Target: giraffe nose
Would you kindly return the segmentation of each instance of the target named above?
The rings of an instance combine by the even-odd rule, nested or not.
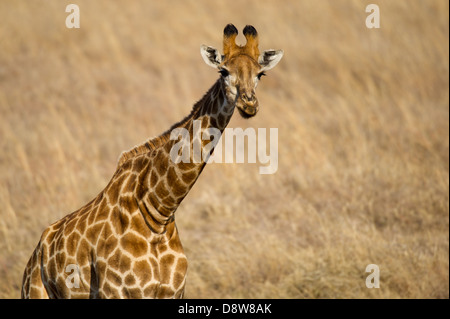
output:
[[[256,99],[255,100],[255,95],[252,93],[249,94],[244,92],[244,93],[241,94],[241,98],[244,102],[249,103],[254,103]]]

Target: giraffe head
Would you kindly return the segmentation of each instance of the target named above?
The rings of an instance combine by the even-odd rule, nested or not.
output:
[[[212,47],[204,45],[201,46],[201,54],[206,64],[218,69],[224,82],[227,99],[229,103],[235,105],[242,117],[247,118],[253,117],[258,112],[259,106],[255,91],[259,81],[266,71],[272,69],[281,59],[283,55],[283,50],[267,50],[260,53],[258,46],[258,34],[256,30],[253,26],[248,25],[243,29],[243,33],[247,41],[244,46],[237,45],[235,41],[238,31],[234,25],[229,24],[224,28],[223,49],[223,55],[220,54],[218,50]]]

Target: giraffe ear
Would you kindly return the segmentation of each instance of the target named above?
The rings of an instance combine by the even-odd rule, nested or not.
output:
[[[283,50],[266,50],[259,56],[258,61],[258,62],[261,66],[263,71],[269,70],[276,66],[283,56],[284,52]]]
[[[222,57],[217,49],[214,48],[209,46],[203,45],[202,45],[200,49],[200,52],[206,64],[212,67],[217,68],[222,62]]]

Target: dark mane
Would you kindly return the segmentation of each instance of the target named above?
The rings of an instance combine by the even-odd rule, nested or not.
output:
[[[119,158],[118,163],[118,167],[130,159],[145,153],[149,153],[165,144],[170,138],[170,134],[173,129],[180,127],[184,125],[190,120],[197,117],[205,104],[212,91],[217,86],[215,85],[220,85],[220,78],[204,95],[199,101],[195,103],[190,113],[185,118],[178,122],[174,124],[167,130],[159,136],[149,139],[142,143],[137,145],[131,149],[127,151],[122,152]]]

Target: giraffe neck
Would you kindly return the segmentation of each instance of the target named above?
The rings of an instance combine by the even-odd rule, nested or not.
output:
[[[198,149],[204,154],[211,154],[217,141],[231,119],[235,106],[227,101],[223,80],[219,79],[204,96],[201,100],[196,103],[191,113],[183,120],[158,137],[145,142],[142,147],[151,149],[143,154],[144,158],[149,159],[149,164],[144,166],[139,175],[136,197],[139,207],[145,218],[149,227],[156,233],[164,232],[167,224],[173,221],[175,212],[181,202],[186,196],[203,170],[208,158],[199,154]],[[204,132],[216,132],[212,141],[207,139]],[[131,155],[124,154],[119,162],[126,162],[123,158]],[[127,153],[134,153],[132,149]],[[139,151],[135,149],[136,155]]]

